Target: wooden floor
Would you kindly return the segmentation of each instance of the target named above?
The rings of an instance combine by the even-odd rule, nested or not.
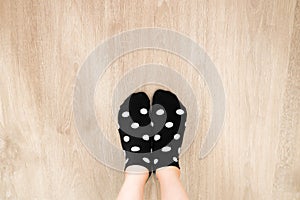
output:
[[[173,1],[169,0],[139,1],[124,1],[118,0],[93,1],[73,0],[33,1],[1,0],[0,6],[0,200],[32,200],[36,199],[67,200],[78,200],[115,199],[124,179],[123,173],[105,166],[100,163],[92,156],[81,142],[76,129],[72,104],[75,82],[78,71],[88,56],[101,42],[122,31],[144,27],[162,27],[185,34],[198,43],[207,53],[214,63],[223,81],[226,95],[226,117],[221,137],[213,151],[204,159],[199,160],[199,151],[210,122],[211,112],[211,99],[204,81],[187,62],[174,55],[157,50],[143,50],[132,52],[115,61],[105,73],[102,80],[97,84],[95,99],[100,98],[106,103],[95,103],[97,118],[101,123],[106,122],[106,138],[120,149],[116,127],[112,120],[110,108],[113,88],[125,73],[139,65],[149,63],[160,63],[170,67],[184,77],[192,85],[201,112],[196,137],[193,143],[180,159],[182,182],[191,200],[203,199],[208,200],[300,200],[300,123],[299,119],[300,85],[300,2],[296,0],[251,0]],[[159,186],[155,178],[151,178],[146,185],[145,199],[159,199]],[[150,95],[160,86],[153,84],[143,86],[135,90],[144,90]]]

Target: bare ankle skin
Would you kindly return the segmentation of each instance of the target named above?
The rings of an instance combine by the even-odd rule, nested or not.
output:
[[[125,175],[125,179],[122,187],[117,198],[117,200],[125,200],[129,199],[134,200],[141,200],[143,199],[144,187],[149,175],[149,173],[148,172],[142,173],[134,173],[126,172]]]
[[[183,187],[180,180],[180,171],[177,167],[171,166],[167,166],[169,167],[164,167],[157,170],[156,173],[157,178],[160,184],[161,194],[161,199],[164,200],[172,199],[173,200],[188,200],[188,196]]]

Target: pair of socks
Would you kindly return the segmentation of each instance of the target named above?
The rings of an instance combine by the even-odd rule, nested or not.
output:
[[[168,166],[174,166],[180,169],[179,162],[179,156],[184,134],[187,115],[186,109],[174,93],[161,89],[157,89],[154,94],[152,101],[152,105],[150,105],[150,100],[144,91],[131,94],[121,105],[118,114],[118,122],[119,126],[118,130],[122,147],[125,153],[125,171],[130,166],[141,166],[149,171],[149,175],[153,172],[160,168]]]

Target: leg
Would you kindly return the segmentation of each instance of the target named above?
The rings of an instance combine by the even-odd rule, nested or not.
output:
[[[153,153],[154,165],[153,169],[156,170],[156,175],[159,181],[161,190],[161,199],[166,200],[170,199],[187,200],[188,198],[179,178],[180,174],[179,157],[181,146],[183,140],[185,128],[185,124],[187,117],[187,111],[184,105],[180,101],[175,94],[169,91],[157,90],[153,97],[151,118],[154,120],[154,132],[155,134],[152,141]]]
[[[150,101],[145,93],[141,92],[137,93],[134,93],[127,98],[120,107],[118,115],[119,132],[121,144],[125,154],[125,166],[123,170],[133,172],[144,172],[144,169],[148,170],[148,172],[151,172],[151,144],[149,140],[150,134],[152,128],[150,124],[151,120],[149,116],[150,105]]]
[[[143,199],[144,186],[147,180],[151,173],[151,144],[149,140],[150,134],[152,128],[150,124],[151,121],[149,115],[150,101],[145,93],[141,92],[137,93],[134,93],[127,98],[122,104],[119,111],[118,116],[119,132],[121,144],[125,154],[125,164],[124,168],[125,174],[125,180],[117,198],[119,200],[127,199],[138,200]]]
[[[169,167],[164,167],[159,169],[156,171],[156,175],[158,179],[160,184],[161,194],[161,199],[164,200],[172,199],[173,200],[188,200],[188,196],[183,187],[180,180],[180,171],[178,167],[172,166],[167,166]]]
[[[152,105],[152,111],[150,115],[154,125],[153,129],[154,135],[151,139],[152,143],[152,156],[154,160],[154,164],[153,169],[155,173],[156,168],[157,169],[168,166],[174,166],[180,169],[179,164],[179,156],[184,135],[185,128],[185,124],[187,117],[187,111],[184,105],[180,101],[174,93],[167,91],[159,89],[154,93]]]
[[[121,189],[118,196],[117,200],[129,200],[127,199],[136,200],[141,200],[143,199],[144,187],[148,177],[148,172],[141,174],[136,174],[126,173],[125,176],[125,180]]]

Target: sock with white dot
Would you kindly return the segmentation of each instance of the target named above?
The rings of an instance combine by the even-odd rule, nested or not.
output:
[[[130,166],[141,166],[145,168],[149,171],[149,176],[152,170],[151,155],[151,144],[150,139],[152,132],[151,120],[149,115],[150,105],[150,101],[147,95],[143,92],[138,92],[130,95],[122,104],[119,111],[118,116],[119,131],[120,139],[125,155],[126,160],[124,170],[125,170]]]
[[[174,93],[160,89],[154,92],[152,106],[150,116],[154,124],[153,129],[153,135],[150,139],[151,141],[153,164],[153,171],[159,168],[169,166],[174,166],[180,168],[179,163],[179,159],[180,149],[182,144],[185,128],[185,124],[187,116],[187,112],[186,109]]]

